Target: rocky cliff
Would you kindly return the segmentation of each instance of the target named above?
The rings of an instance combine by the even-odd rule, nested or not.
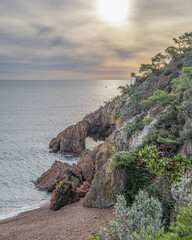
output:
[[[182,69],[184,64],[179,64],[183,58],[183,55],[179,58],[173,59],[156,73],[151,73],[143,77],[137,77],[133,86],[125,88],[127,92],[108,103],[103,107],[87,116],[81,121],[60,133],[51,141],[50,146],[51,152],[60,152],[79,156],[77,164],[72,166],[59,162],[54,163],[52,167],[37,180],[36,186],[43,190],[54,191],[54,199],[57,204],[56,208],[52,202],[51,208],[55,210],[64,205],[73,202],[73,200],[65,201],[61,200],[62,196],[69,196],[71,193],[77,201],[78,197],[75,193],[81,189],[85,189],[85,181],[92,186],[87,187],[85,193],[81,192],[79,196],[83,196],[88,192],[85,198],[84,206],[103,208],[112,206],[116,200],[116,195],[126,188],[127,173],[124,167],[115,167],[111,158],[113,154],[122,151],[129,153],[133,152],[138,148],[146,144],[161,144],[160,139],[165,140],[171,138],[173,143],[172,151],[175,153],[181,153],[188,157],[192,156],[192,103],[191,94],[184,96],[183,92],[173,87],[172,80],[176,78],[180,78]],[[157,104],[143,105],[142,101],[147,99],[154,94],[158,90],[162,90],[166,93],[174,92],[174,101],[164,104]],[[88,136],[96,140],[102,140],[105,141],[91,151],[85,148],[85,141]],[[65,188],[65,193],[58,194],[61,205],[57,200],[58,185],[66,183]],[[187,56],[190,63],[192,57]]]

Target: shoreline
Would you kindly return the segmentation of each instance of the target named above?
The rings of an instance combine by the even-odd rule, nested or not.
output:
[[[6,220],[17,217],[19,215],[23,213],[39,209],[45,206],[49,206],[50,200],[45,201],[47,202],[37,204],[33,206],[25,206],[20,208],[14,212],[7,213],[6,215],[6,212],[3,216],[3,213],[0,217],[0,223],[5,220]]]
[[[66,206],[57,211],[53,211],[49,209],[49,205],[45,205],[37,209],[24,212],[14,217],[3,220],[0,221],[0,239],[3,240],[36,239],[47,240],[45,239],[60,240],[58,239],[67,240],[84,240],[88,239],[99,231],[101,226],[103,226],[108,222],[113,219],[114,215],[113,212],[113,208],[104,209],[88,208],[83,207],[83,203],[84,199],[81,199],[79,202]]]

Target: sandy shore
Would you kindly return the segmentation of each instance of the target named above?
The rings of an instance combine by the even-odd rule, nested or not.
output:
[[[54,240],[87,240],[93,234],[97,233],[101,226],[105,225],[109,220],[113,218],[113,209],[102,209],[84,208],[82,204],[84,199],[81,199],[81,201],[65,207],[55,212],[50,210],[48,206],[45,206],[39,209],[26,212],[22,213],[16,217],[1,221],[0,224],[0,240],[7,240],[11,239],[18,240],[27,240],[31,239],[36,240]]]

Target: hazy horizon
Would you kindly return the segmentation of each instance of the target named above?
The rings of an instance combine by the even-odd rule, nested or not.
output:
[[[160,1],[148,0],[140,2],[139,0],[120,0],[126,3],[126,11],[114,5],[118,0],[94,0],[92,1],[80,0],[73,1],[69,0],[57,0],[53,1],[49,0],[35,0],[32,2],[28,0],[0,0],[0,80],[76,80],[129,79],[130,72],[137,72],[141,63],[149,63],[151,58],[158,52],[163,52],[166,47],[173,45],[172,38],[177,37],[188,31],[191,31],[192,21],[192,0],[180,0],[164,0]],[[100,9],[103,2],[107,5]],[[116,8],[114,12],[107,12],[114,10],[111,8]],[[120,22],[118,18],[124,16]]]

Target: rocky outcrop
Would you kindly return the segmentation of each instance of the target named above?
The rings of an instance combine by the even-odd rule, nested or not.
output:
[[[81,169],[77,167],[78,166],[74,164],[72,165],[58,161],[55,161],[55,162],[50,169],[45,172],[42,176],[38,178],[35,184],[41,190],[53,191],[59,183],[61,181],[65,181],[71,184],[74,189],[75,189],[80,186],[83,182],[81,171]]]
[[[99,145],[91,151],[89,150],[85,150],[79,157],[77,162],[77,166],[81,169],[82,173],[82,176],[85,181],[91,182],[93,180],[95,173],[101,170],[106,163],[109,157],[111,156],[112,152],[109,151],[107,141],[102,144]]]
[[[157,76],[152,76],[147,79],[141,77],[137,77],[134,87],[131,88],[130,93],[118,97],[95,112],[88,115],[81,121],[76,124],[69,127],[52,140],[50,144],[51,152],[57,152],[78,155],[79,157],[76,165],[71,166],[57,161],[52,167],[38,179],[36,185],[41,189],[51,191],[56,188],[53,192],[51,204],[61,206],[65,200],[65,196],[72,194],[76,200],[75,193],[80,197],[85,197],[84,207],[93,207],[104,208],[112,206],[116,201],[116,195],[120,193],[126,186],[127,174],[124,167],[113,167],[111,157],[115,153],[123,151],[130,153],[143,144],[144,139],[148,140],[150,135],[155,128],[155,124],[160,114],[167,111],[161,106],[147,106],[143,107],[140,102],[151,96],[156,90],[160,89],[171,92],[171,80],[170,75],[161,75]],[[96,147],[92,150],[87,150],[85,142],[88,137],[97,140],[103,140],[104,142]],[[188,118],[191,118],[191,106],[185,108],[188,116],[184,123],[189,123],[185,128],[181,127],[181,130],[191,129],[191,125]],[[187,141],[181,150],[188,155],[192,148],[190,141]],[[59,187],[61,181],[70,185],[61,191]],[[150,123],[144,123],[144,117],[152,119]],[[174,65],[170,68],[174,70]]]
[[[104,169],[97,173],[96,173],[89,192],[87,193],[84,204],[85,207],[103,208],[107,208],[108,207],[113,206],[116,201],[116,195],[120,194],[121,190],[125,189],[126,185],[126,172],[125,168],[121,167],[114,167],[111,165],[112,161],[113,160],[109,160]]]
[[[61,181],[53,192],[51,199],[50,208],[50,209],[54,210],[54,211],[59,209],[64,206],[74,203],[79,201],[80,199],[77,192],[73,189],[71,184],[69,182],[65,181]]]
[[[85,197],[90,188],[90,186],[91,186],[89,182],[86,181],[84,182],[83,183],[80,187],[76,189],[76,191],[79,197]]]
[[[107,158],[105,162],[101,167],[97,169],[96,173],[92,182],[91,187],[86,197],[85,201],[84,206],[88,207],[92,207],[105,208],[112,206],[116,201],[116,197],[121,191],[121,190],[125,189],[127,175],[125,168],[119,167],[113,167],[112,160]],[[152,132],[154,128],[154,124],[157,122],[155,118],[149,125],[145,126],[141,132],[137,134],[133,134],[131,138],[128,138],[129,129],[126,125],[133,122],[133,119],[131,119],[119,129],[113,132],[105,142],[102,146],[102,151],[100,148],[97,154],[101,153],[104,155],[108,152],[107,156],[114,154],[112,153],[122,152],[120,151],[132,152],[142,143],[142,139],[147,137]],[[99,161],[99,158],[96,160]]]
[[[87,137],[91,137],[95,140],[104,140],[113,132],[115,128],[119,126],[120,121],[115,121],[113,116],[119,108],[121,104],[121,99],[117,98],[117,99],[107,104],[103,107],[93,113],[92,113],[87,116],[81,121],[76,124],[69,127],[62,132],[58,134],[58,136],[51,141],[49,147],[51,148],[51,152],[55,152],[59,151],[62,153],[69,153],[75,155],[80,155],[85,149],[85,141]],[[121,96],[121,98],[126,98],[126,96]]]
[[[95,166],[94,159],[92,157],[92,151],[88,150],[84,150],[82,154],[79,156],[77,164],[78,164],[78,166],[81,170],[83,179],[89,182],[90,184],[94,176],[95,172]]]
[[[155,120],[150,123],[150,125],[145,126],[143,130],[138,134],[133,134],[131,138],[129,138],[129,124],[133,122],[135,118],[132,118],[124,124],[119,129],[115,131],[108,137],[104,143],[99,145],[91,151],[86,149],[81,153],[78,159],[77,164],[72,166],[66,163],[55,162],[51,168],[38,179],[36,185],[41,189],[45,189],[50,191],[54,189],[61,180],[69,182],[74,190],[76,190],[79,196],[82,197],[86,195],[85,205],[86,206],[104,208],[111,206],[115,203],[116,199],[116,194],[120,192],[125,186],[125,182],[126,176],[125,169],[113,167],[111,164],[111,160],[107,160],[115,153],[122,151],[133,152],[136,148],[136,147],[142,143],[142,139],[148,136],[153,129],[153,126],[156,121]],[[91,184],[91,188],[87,184],[83,183],[83,181]],[[55,195],[55,192],[52,194]],[[87,191],[88,193],[86,196]]]

